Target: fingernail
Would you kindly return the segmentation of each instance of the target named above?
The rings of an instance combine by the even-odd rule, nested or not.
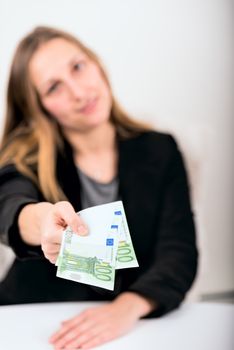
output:
[[[78,233],[82,235],[88,234],[87,233],[87,229],[84,225],[80,225],[78,228]]]

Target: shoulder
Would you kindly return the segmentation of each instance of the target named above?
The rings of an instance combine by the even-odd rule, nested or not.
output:
[[[33,181],[28,177],[19,171],[15,165],[13,164],[9,164],[2,167],[0,167],[0,186],[5,190],[9,189],[13,192],[15,190],[20,191],[27,190],[25,189],[30,190],[35,192],[39,192],[38,188],[37,187]]]
[[[169,148],[169,150],[172,146],[172,148],[176,146],[176,142],[174,136],[171,135],[171,134],[152,130],[152,131],[145,132],[135,138],[135,142],[138,143],[139,143],[143,146],[148,147],[152,146],[155,147],[161,147],[166,149]]]
[[[9,164],[2,167],[0,167],[0,184],[10,180],[16,177],[20,177],[21,176],[20,172],[16,169],[15,165],[11,164]]]
[[[134,137],[130,138],[129,139],[120,141],[122,143],[130,144],[128,145],[131,146],[148,147],[152,146],[163,147],[167,148],[168,147],[174,147],[176,146],[176,142],[175,138],[171,134],[152,130],[149,131],[145,132],[144,132]]]
[[[126,140],[120,142],[120,149],[124,150],[125,152],[137,155],[137,157],[141,159],[141,158],[155,160],[160,160],[164,159],[165,160],[169,158],[178,151],[177,143],[174,137],[170,134],[151,130],[153,131],[148,131],[141,134],[133,138]]]

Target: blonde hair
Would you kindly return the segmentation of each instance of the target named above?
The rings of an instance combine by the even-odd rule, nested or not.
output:
[[[41,105],[38,95],[33,86],[30,80],[28,66],[33,55],[40,46],[49,41],[56,38],[62,38],[77,45],[86,55],[98,65],[111,91],[111,89],[109,81],[101,63],[96,55],[75,37],[63,31],[57,29],[46,27],[37,27],[20,42],[16,50],[13,60],[10,72],[7,91],[7,106],[0,153],[0,167],[9,164],[14,164],[19,171],[28,177],[38,185],[47,201],[54,203],[60,200],[65,200],[66,197],[59,185],[56,176],[56,158],[58,150],[63,148],[63,137],[59,126],[53,118],[50,118]],[[148,125],[136,121],[129,117],[118,104],[112,94],[112,105],[110,117],[111,122],[115,125],[116,131],[120,138],[130,138],[137,134],[150,129]]]

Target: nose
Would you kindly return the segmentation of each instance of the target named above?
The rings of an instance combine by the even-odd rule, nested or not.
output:
[[[67,82],[68,90],[71,96],[72,97],[78,100],[82,100],[84,98],[85,94],[84,88],[80,82],[78,82],[74,79],[70,78]]]

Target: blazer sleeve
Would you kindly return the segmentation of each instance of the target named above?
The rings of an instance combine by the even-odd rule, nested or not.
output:
[[[157,232],[157,243],[155,247],[152,262],[147,271],[143,274],[130,286],[129,290],[136,292],[154,301],[158,305],[157,309],[147,317],[153,317],[160,316],[178,307],[188,290],[191,286],[196,274],[198,253],[196,248],[195,229],[192,210],[191,209],[187,177],[182,157],[173,138],[169,135],[169,155],[167,164],[164,175],[161,210],[159,216],[159,223],[155,229]]]
[[[30,246],[23,241],[19,232],[18,221],[18,217],[21,210],[24,206],[30,203],[36,203],[40,201],[40,192],[30,179],[18,172],[14,165],[8,165],[0,169],[0,239],[2,243],[11,247],[18,258],[38,257],[43,255],[40,246]]]

